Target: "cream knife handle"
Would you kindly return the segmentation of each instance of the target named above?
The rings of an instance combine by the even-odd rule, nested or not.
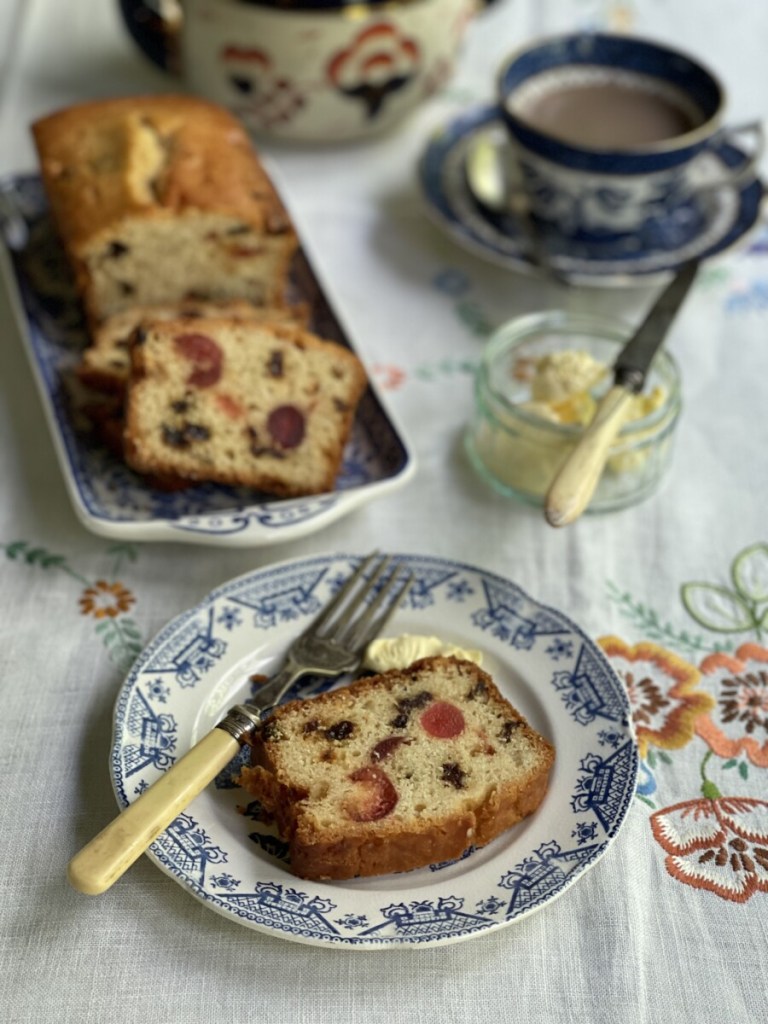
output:
[[[623,424],[633,393],[619,385],[614,385],[603,398],[592,421],[575,447],[560,468],[546,495],[545,502],[545,515],[548,522],[555,527],[569,525],[582,513],[588,504],[603,471],[610,447]]]
[[[239,742],[223,729],[214,728],[79,852],[69,861],[68,880],[77,890],[90,895],[102,893],[114,884],[175,818],[233,758],[240,746]]]

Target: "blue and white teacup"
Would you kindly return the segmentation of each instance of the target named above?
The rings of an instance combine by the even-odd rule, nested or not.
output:
[[[715,74],[690,56],[661,44],[631,36],[579,32],[541,40],[512,56],[498,74],[499,111],[512,144],[510,149],[530,214],[567,244],[576,246],[625,245],[627,249],[674,248],[687,244],[701,229],[712,190],[736,185],[754,175],[756,159],[762,146],[762,125],[758,122],[729,130],[723,126],[725,91]],[[740,141],[751,135],[751,152],[745,151]],[[729,150],[729,161],[720,158],[724,147]]]

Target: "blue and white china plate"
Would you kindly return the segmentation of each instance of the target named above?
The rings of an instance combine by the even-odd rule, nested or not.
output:
[[[414,585],[388,626],[387,635],[427,634],[484,652],[484,664],[506,696],[557,748],[548,795],[536,813],[489,844],[457,860],[406,873],[334,883],[305,881],[290,873],[282,840],[259,820],[257,809],[233,780],[245,755],[240,755],[152,845],[149,854],[156,864],[210,908],[250,928],[299,942],[361,949],[445,944],[482,935],[518,921],[559,897],[599,860],[616,836],[631,805],[639,766],[626,691],[598,646],[563,613],[541,605],[508,579],[447,559],[407,554],[398,556],[414,573]],[[249,677],[275,672],[288,646],[360,562],[358,555],[333,555],[281,563],[231,580],[165,627],[138,658],[120,691],[115,710],[111,770],[118,805],[125,807],[221,718],[229,707],[250,696]]]
[[[464,113],[446,125],[431,138],[419,162],[419,178],[428,213],[462,247],[509,269],[536,273],[540,271],[525,252],[525,234],[514,215],[494,213],[475,198],[467,182],[466,167],[468,153],[481,134],[488,134],[498,146],[504,146],[506,135],[495,106],[483,106]],[[667,247],[659,240],[655,247],[606,245],[599,248],[559,242],[544,236],[541,243],[554,270],[572,283],[605,286],[645,285],[666,279],[683,264],[693,259],[705,260],[723,252],[740,241],[758,223],[765,187],[753,177],[739,188],[727,187],[710,191],[701,230],[682,245],[671,238]],[[745,157],[735,146],[723,144],[713,158],[729,166],[739,166]]]
[[[416,465],[410,447],[392,421],[372,382],[360,403],[334,492],[301,499],[277,500],[250,490],[207,484],[174,491],[153,489],[95,437],[91,423],[78,410],[86,399],[78,390],[74,370],[87,339],[63,254],[53,234],[41,181],[36,175],[10,177],[0,181],[0,259],[65,481],[76,513],[87,529],[110,538],[141,541],[174,541],[213,545],[258,546],[287,541],[314,532],[363,504],[403,485],[412,475]],[[292,279],[293,297],[309,306],[312,327],[321,335],[352,347],[305,253],[301,250],[294,264]]]

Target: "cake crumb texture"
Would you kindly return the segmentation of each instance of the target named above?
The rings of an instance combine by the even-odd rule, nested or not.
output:
[[[126,391],[124,445],[126,462],[136,471],[157,476],[246,486],[280,496],[297,496],[332,491],[358,403],[368,381],[358,357],[345,348],[294,325],[202,318],[149,323],[138,331],[131,350],[132,365]]]
[[[417,661],[408,668],[366,678],[316,698],[284,704],[267,720],[253,745],[251,765],[241,769],[240,783],[274,819],[290,850],[291,870],[302,878],[335,880],[403,871],[457,858],[471,847],[481,847],[537,809],[544,798],[554,757],[554,749],[501,694],[489,674],[470,661],[437,655]]]
[[[91,344],[84,350],[77,368],[78,377],[84,384],[99,391],[122,394],[126,387],[131,365],[130,350],[135,332],[140,327],[157,321],[176,320],[193,320],[205,317],[257,320],[262,322],[293,323],[303,326],[308,326],[308,310],[306,304],[278,306],[259,306],[245,300],[231,300],[218,302],[191,299],[170,304],[131,307],[107,317],[92,331]]]

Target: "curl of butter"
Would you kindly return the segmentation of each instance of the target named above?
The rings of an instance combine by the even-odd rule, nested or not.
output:
[[[437,637],[405,634],[395,637],[381,637],[371,642],[366,650],[362,667],[377,673],[395,669],[403,669],[422,658],[440,655],[457,657],[472,661],[479,666],[482,664],[482,652],[478,650],[466,649],[445,642]]]
[[[601,361],[596,359],[587,351],[566,349],[543,356],[537,361],[534,375],[531,381],[531,398],[537,402],[558,403],[584,392],[588,392],[600,384],[607,373],[608,367]]]

